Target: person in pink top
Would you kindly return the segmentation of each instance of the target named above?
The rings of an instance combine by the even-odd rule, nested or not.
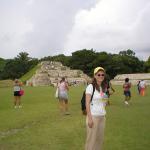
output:
[[[68,115],[69,114],[68,109],[68,91],[69,89],[68,84],[65,79],[63,76],[59,84],[58,85],[58,96],[60,108],[61,113]]]

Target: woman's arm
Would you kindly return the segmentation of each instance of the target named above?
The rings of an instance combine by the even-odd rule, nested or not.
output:
[[[91,97],[91,95],[90,94],[86,94],[86,109],[88,120],[88,124],[89,128],[92,128],[94,124],[93,123],[92,117],[90,109]]]
[[[65,84],[66,89],[69,90],[69,86],[67,82]]]

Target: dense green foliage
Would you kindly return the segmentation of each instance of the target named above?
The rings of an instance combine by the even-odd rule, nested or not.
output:
[[[3,150],[83,150],[84,148],[86,132],[85,123],[85,116],[81,115],[80,101],[82,93],[85,87],[71,87],[69,91],[69,103],[70,111],[71,115],[66,116],[64,115],[60,115],[58,107],[58,101],[54,97],[54,92],[56,90],[52,87],[24,87],[25,94],[22,98],[22,109],[13,109],[13,101],[12,88],[0,88],[0,132],[0,149]],[[107,107],[106,123],[104,145],[104,150],[149,150],[150,146],[150,122],[149,118],[150,110],[150,94],[148,91],[150,91],[150,87],[147,88],[147,92],[145,98],[138,95],[136,87],[131,87],[132,96],[131,103],[132,103],[129,107],[125,107],[123,102],[124,98],[122,91],[122,87],[117,86],[113,88],[117,91],[110,97],[111,105]]]
[[[69,67],[73,69],[79,69],[83,71],[85,73],[91,76],[92,76],[93,72],[93,69],[98,66],[101,66],[105,68],[108,75],[109,73],[110,77],[111,78],[112,78],[118,74],[129,73],[145,73],[150,72],[150,56],[148,60],[144,61],[138,59],[133,51],[129,49],[125,51],[120,51],[119,54],[113,54],[105,52],[95,52],[92,48],[91,50],[83,49],[84,50],[79,50],[72,53],[72,56],[66,56],[63,54],[52,56],[45,57],[41,59],[31,58],[28,55],[28,53],[24,52],[19,53],[19,55],[13,59],[7,60],[0,58],[0,79],[10,79],[19,78],[21,77],[28,72],[37,65],[38,62],[45,61],[58,61],[62,62],[62,64]]]
[[[85,73],[91,76],[93,73],[93,69],[98,66],[101,66],[105,68],[108,75],[109,73],[110,77],[111,78],[112,78],[118,74],[129,73],[143,73],[150,72],[150,58],[146,61],[139,60],[135,55],[135,53],[131,50],[129,49],[125,51],[120,51],[119,54],[112,54],[105,52],[96,52],[92,49],[90,50],[84,49],[72,53],[72,56],[59,55],[51,57],[45,57],[41,60],[49,60],[53,61],[54,60],[59,61],[73,69],[80,69],[84,71],[84,73]]]
[[[0,73],[1,75],[4,69],[4,65],[5,67],[6,61],[2,58],[0,58]]]
[[[21,52],[21,54],[20,52],[18,56],[13,59],[5,60],[5,63],[0,61],[0,66],[4,66],[2,67],[1,68],[0,79],[12,79],[19,78],[29,71],[32,68],[39,62],[38,59],[31,58],[28,56],[29,54],[25,52]]]

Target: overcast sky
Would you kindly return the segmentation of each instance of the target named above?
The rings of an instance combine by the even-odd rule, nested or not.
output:
[[[14,58],[20,52],[24,51],[28,52],[31,57],[36,57],[40,58],[46,56],[61,54],[69,55],[76,50],[86,49],[90,49],[92,48],[97,51],[105,51],[109,53],[117,53],[123,50],[132,49],[140,59],[146,60],[150,54],[150,0],[0,0],[0,57],[5,58]]]

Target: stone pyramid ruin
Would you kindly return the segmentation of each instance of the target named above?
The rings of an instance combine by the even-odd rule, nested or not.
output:
[[[90,79],[91,81],[90,77],[83,73],[83,71],[79,70],[73,70],[68,67],[61,65],[63,64],[59,62],[49,61],[44,61],[40,63],[40,67],[32,77],[28,80],[27,79],[26,85],[29,86],[29,85],[36,86],[48,86],[53,85],[51,86],[56,86],[59,81],[60,81],[62,77],[65,77],[69,85],[80,84],[86,84]]]

